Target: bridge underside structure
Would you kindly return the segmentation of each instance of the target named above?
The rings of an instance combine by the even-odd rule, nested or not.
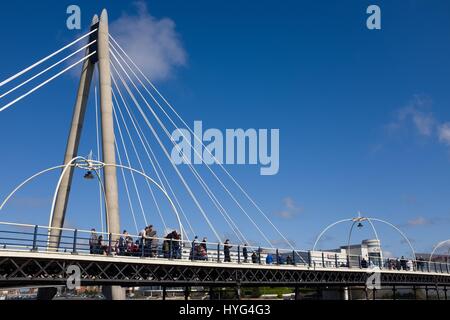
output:
[[[368,279],[374,272],[369,270],[342,268],[337,269],[329,268],[316,269],[305,266],[271,266],[255,264],[235,264],[155,259],[123,258],[100,257],[66,254],[0,252],[0,287],[34,286],[51,285],[65,285],[70,277],[67,273],[67,267],[71,265],[79,267],[81,286],[102,285],[114,285],[126,287],[137,286],[161,286],[172,287],[193,286],[216,287],[259,287],[263,286],[304,287],[365,287]],[[445,291],[450,284],[450,275],[442,273],[428,273],[387,270],[380,270],[380,281],[383,286],[419,286],[442,287]]]

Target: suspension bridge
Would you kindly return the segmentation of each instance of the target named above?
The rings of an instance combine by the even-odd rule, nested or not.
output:
[[[0,222],[0,287],[37,286],[62,286],[72,279],[67,267],[77,266],[81,285],[102,285],[107,298],[124,299],[124,287],[134,286],[191,287],[235,287],[238,297],[242,286],[279,286],[299,288],[308,287],[329,287],[345,290],[354,287],[370,288],[370,280],[377,274],[380,283],[396,292],[396,286],[442,292],[442,298],[447,299],[447,288],[450,284],[450,263],[418,260],[411,242],[400,229],[384,220],[360,216],[338,221],[325,228],[311,250],[300,250],[294,246],[244,188],[223,165],[205,166],[205,173],[186,160],[187,174],[171,160],[171,149],[181,153],[169,130],[185,126],[196,141],[187,140],[194,153],[199,152],[193,145],[199,143],[213,160],[214,154],[190,128],[186,122],[109,31],[107,11],[103,10],[101,17],[94,16],[89,32],[0,83],[0,114],[18,107],[18,103],[75,68],[81,66],[81,75],[63,163],[45,169],[27,178],[6,196],[0,205],[0,213],[23,187],[52,171],[60,171],[53,196],[47,225]],[[354,224],[369,223],[379,244],[374,222],[387,224],[401,234],[411,248],[411,256],[398,266],[392,264],[393,259],[377,255],[354,254],[350,247],[350,238]],[[98,181],[100,230],[83,230],[64,226],[72,181],[76,170],[85,172],[84,178]],[[96,151],[85,157],[80,156],[79,145],[91,88],[94,81]],[[352,222],[346,253],[316,250],[316,245],[326,231],[338,224]],[[215,241],[197,239],[195,227],[200,223],[208,228]],[[268,228],[285,242],[277,249],[267,235]],[[136,233],[121,232],[120,222],[131,221]],[[40,288],[40,297],[49,299],[55,294],[55,290]],[[236,213],[247,222],[244,233],[236,219]],[[225,241],[223,226],[232,234],[231,241]],[[49,65],[51,60],[70,50],[68,55]],[[165,231],[163,236],[156,235],[153,224]],[[249,234],[261,238],[261,244],[248,238]],[[376,298],[377,287],[372,287],[372,297]],[[122,182],[119,194],[118,172]],[[39,79],[38,84],[25,89]],[[207,182],[206,174],[214,183]],[[119,207],[120,199],[126,204]],[[45,75],[55,73],[41,81]],[[154,213],[149,220],[148,211]],[[142,225],[149,226],[141,232]],[[147,210],[150,202],[153,210]]]

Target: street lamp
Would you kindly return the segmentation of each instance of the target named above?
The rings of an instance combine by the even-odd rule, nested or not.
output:
[[[84,176],[85,179],[90,180],[94,179],[95,178],[91,171],[90,170],[86,172]]]
[[[90,180],[94,179],[95,178],[92,172],[92,170],[96,170],[92,167],[94,167],[93,155],[92,150],[91,150],[85,161],[86,163],[86,167],[87,171],[84,176],[85,179]]]
[[[403,238],[411,249],[412,257],[416,257],[415,251],[410,241],[406,235],[397,227],[391,223],[387,221],[381,219],[370,217],[366,217],[362,216],[360,212],[358,212],[358,216],[356,217],[339,220],[325,227],[317,237],[314,243],[312,251],[316,250],[317,245],[324,234],[330,229],[338,224],[351,222],[352,226],[349,233],[348,238],[347,248],[349,248],[350,244],[352,230],[355,225],[360,228],[364,226],[362,222],[367,221],[372,229],[376,239],[379,241],[379,237],[375,228],[373,222],[379,222],[389,226],[399,233]],[[436,246],[434,250],[438,247],[447,242],[450,242],[450,238],[449,240],[441,242],[438,246]],[[380,252],[380,256],[382,256],[382,252]]]

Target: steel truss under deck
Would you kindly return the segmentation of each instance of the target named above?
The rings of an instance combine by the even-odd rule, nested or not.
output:
[[[65,285],[70,276],[67,272],[67,268],[71,265],[79,267],[81,285],[157,286],[207,286],[212,287],[223,286],[328,286],[341,287],[364,286],[371,272],[355,270],[343,270],[267,268],[258,268],[254,266],[238,265],[234,266],[223,264],[212,265],[180,264],[176,260],[159,264],[156,260],[151,263],[143,263],[137,259],[131,262],[121,262],[110,259],[94,260],[80,260],[73,256],[65,258],[10,256],[1,256],[0,261],[0,287],[40,285]],[[450,286],[450,276],[443,274],[409,273],[381,271],[381,285],[386,286]]]

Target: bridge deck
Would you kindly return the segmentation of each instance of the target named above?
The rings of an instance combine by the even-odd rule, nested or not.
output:
[[[313,268],[306,265],[271,265],[247,263],[230,263],[207,261],[193,261],[182,259],[143,258],[137,257],[109,256],[82,254],[16,251],[0,250],[0,286],[34,285],[65,284],[70,275],[66,274],[68,266],[75,265],[80,269],[81,285],[93,285],[114,284],[126,286],[144,286],[159,285],[180,286],[184,285],[197,286],[299,286],[365,286],[368,278],[374,273],[374,269],[346,268]],[[383,269],[378,271],[380,275],[380,280],[383,285],[414,285],[423,286],[450,285],[450,274],[446,273],[397,270],[387,270]]]
[[[57,252],[35,252],[0,250],[0,258],[6,257],[44,259],[60,260],[64,261],[71,260],[90,262],[113,262],[119,264],[138,264],[155,265],[178,266],[201,267],[226,268],[237,269],[280,270],[307,270],[322,271],[345,272],[357,272],[374,273],[373,269],[367,269],[340,267],[339,268],[321,267],[314,268],[304,264],[292,265],[263,264],[255,263],[218,262],[212,261],[194,261],[186,259],[177,259],[155,258],[144,257],[96,255],[83,253],[77,254]],[[391,270],[379,269],[380,273],[418,274],[429,275],[442,275],[450,277],[450,274],[438,272],[427,272],[400,270]]]

